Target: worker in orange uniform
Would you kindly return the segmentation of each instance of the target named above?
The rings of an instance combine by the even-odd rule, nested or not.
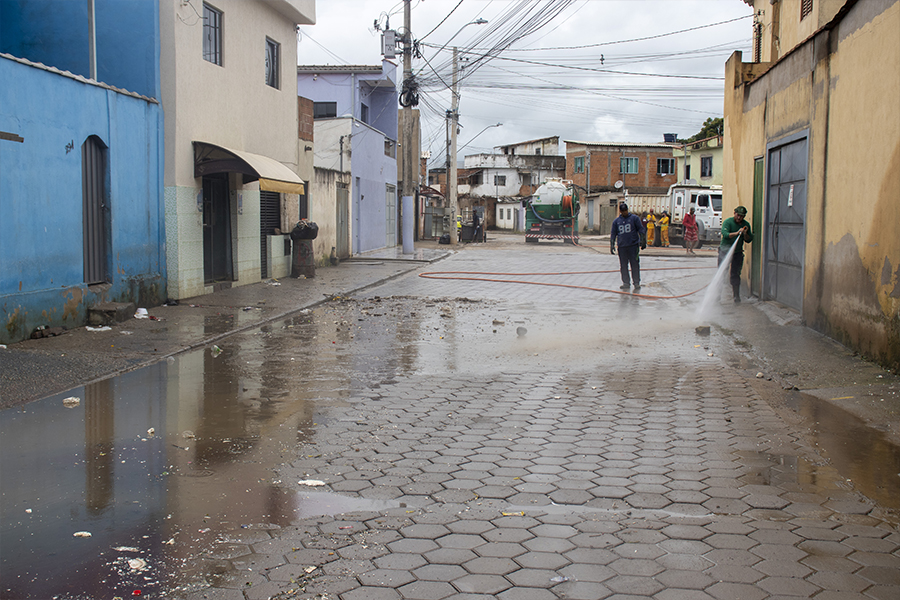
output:
[[[647,216],[647,222],[646,226],[647,232],[647,246],[654,246],[655,237],[655,229],[657,218],[652,208],[651,208]]]
[[[660,230],[661,239],[661,243],[663,247],[669,247],[669,238],[668,234],[669,224],[670,220],[667,211],[664,210],[657,223]]]

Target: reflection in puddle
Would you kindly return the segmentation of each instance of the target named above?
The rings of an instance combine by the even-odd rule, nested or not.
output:
[[[162,595],[176,585],[172,578],[193,570],[198,556],[219,545],[235,531],[285,526],[301,517],[394,507],[397,503],[304,492],[276,479],[275,469],[294,458],[297,447],[316,433],[315,417],[322,408],[346,403],[353,391],[394,377],[397,370],[415,369],[417,321],[406,313],[390,319],[360,319],[355,307],[338,305],[310,311],[271,325],[219,340],[217,352],[206,348],[133,372],[0,413],[0,470],[2,477],[0,516],[0,565],[3,599],[102,598]],[[214,320],[205,324],[206,334],[216,334],[223,323]],[[71,395],[82,400],[73,408],[66,408],[61,401]]]
[[[377,511],[400,507],[401,503],[395,500],[388,500],[370,499],[359,497],[350,497],[328,492],[300,492],[294,495],[294,516],[299,519],[320,516],[327,516],[360,511]]]
[[[856,489],[885,507],[900,511],[900,447],[890,443],[881,432],[866,426],[864,422],[852,414],[829,402],[801,392],[791,392],[787,403],[789,407],[807,419],[810,427],[809,434],[813,443],[824,452],[825,456],[842,477],[851,480]]]

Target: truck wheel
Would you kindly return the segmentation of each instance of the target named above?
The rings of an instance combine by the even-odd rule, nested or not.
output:
[[[703,241],[698,239],[698,240],[695,246],[695,249],[699,250],[702,246],[703,245]]]

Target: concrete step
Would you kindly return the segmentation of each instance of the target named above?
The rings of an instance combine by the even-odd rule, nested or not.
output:
[[[95,326],[111,325],[115,323],[120,323],[132,318],[136,311],[136,303],[125,303],[107,302],[98,304],[88,308],[88,325]]]

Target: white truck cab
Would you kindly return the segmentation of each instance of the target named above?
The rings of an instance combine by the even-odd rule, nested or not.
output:
[[[670,187],[668,192],[671,215],[670,236],[676,239],[683,239],[683,219],[691,207],[695,207],[695,214],[698,226],[698,237],[700,243],[719,244],[721,234],[722,212],[722,186],[704,186],[690,181],[685,183],[674,184]]]

